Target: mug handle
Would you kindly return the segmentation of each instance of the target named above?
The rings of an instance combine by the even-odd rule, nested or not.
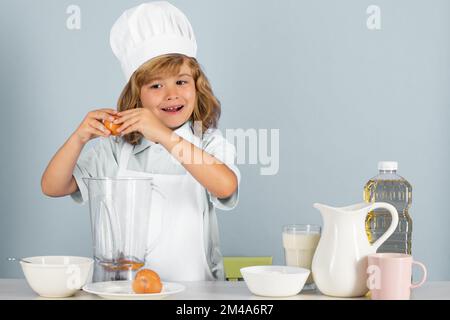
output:
[[[391,223],[389,227],[383,235],[372,244],[372,247],[374,247],[376,251],[381,245],[383,243],[392,235],[397,227],[398,223],[398,213],[395,207],[390,204],[383,202],[376,202],[369,208],[369,212],[378,208],[382,208],[387,209],[390,213],[392,218]]]
[[[419,287],[423,285],[426,280],[427,276],[427,270],[425,266],[425,265],[420,262],[416,261],[412,261],[412,264],[418,265],[422,269],[423,273],[423,276],[420,282],[416,284],[411,284],[411,289],[414,289]]]

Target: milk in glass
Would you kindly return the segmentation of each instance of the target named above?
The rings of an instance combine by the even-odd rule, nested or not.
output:
[[[320,226],[306,225],[291,225],[284,227],[282,237],[283,245],[285,253],[285,257],[286,265],[305,268],[311,270],[311,266],[313,257],[320,238]],[[309,284],[313,283],[312,273],[311,272],[305,284]]]

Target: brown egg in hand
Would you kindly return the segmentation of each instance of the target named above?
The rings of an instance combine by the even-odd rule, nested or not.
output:
[[[104,120],[104,125],[111,133],[111,135],[116,136],[118,136],[120,133],[116,131],[122,125],[120,124],[115,124],[108,120]],[[118,119],[118,117],[114,116],[115,119]]]
[[[152,270],[148,269],[143,269],[138,271],[132,284],[132,288],[134,292],[139,294],[158,293],[162,292],[162,283],[158,274]]]

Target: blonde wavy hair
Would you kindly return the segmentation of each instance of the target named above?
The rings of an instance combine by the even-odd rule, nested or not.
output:
[[[185,64],[190,68],[195,83],[196,93],[196,100],[193,112],[190,118],[193,125],[195,121],[201,121],[203,133],[210,128],[217,128],[219,117],[220,119],[221,107],[220,102],[214,95],[210,84],[207,78],[196,59],[180,54],[168,54],[153,58],[142,65],[135,71],[122,91],[117,103],[118,112],[136,108],[142,108],[140,97],[140,93],[142,86],[152,81],[154,78],[162,76],[172,76],[178,74],[182,65]],[[133,132],[122,136],[126,141],[133,145],[139,144],[143,135],[139,132]]]

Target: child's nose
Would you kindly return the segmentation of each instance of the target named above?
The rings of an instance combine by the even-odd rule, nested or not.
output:
[[[169,100],[174,100],[178,99],[179,96],[176,88],[168,88],[166,99]]]
[[[169,95],[167,98],[167,100],[177,100],[178,98],[178,96],[176,95]]]

